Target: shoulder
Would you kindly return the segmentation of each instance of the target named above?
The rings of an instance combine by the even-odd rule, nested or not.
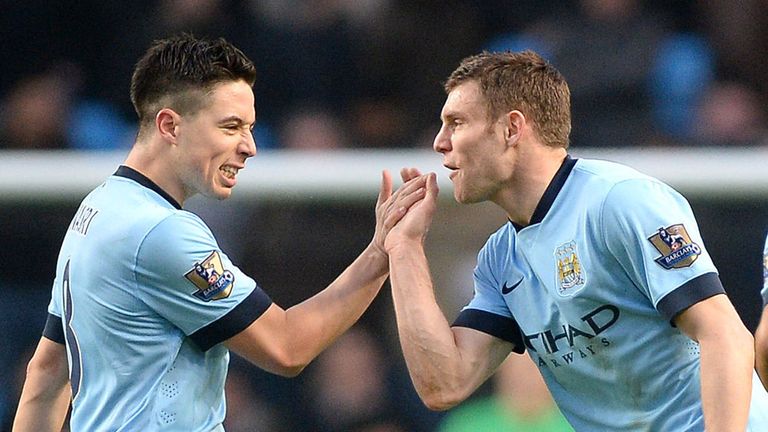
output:
[[[195,214],[184,210],[174,210],[170,211],[162,211],[157,213],[158,218],[151,222],[151,228],[147,235],[147,241],[152,241],[153,243],[167,247],[181,243],[196,242],[201,242],[208,243],[213,241],[214,237],[209,227]]]
[[[490,235],[480,252],[482,254],[494,253],[499,250],[503,251],[508,250],[513,246],[516,238],[516,231],[514,225],[509,221],[497,229],[494,233]]]
[[[637,205],[645,206],[653,202],[660,197],[682,199],[681,195],[670,186],[658,179],[642,173],[628,166],[610,161],[587,159],[579,159],[574,169],[574,181],[578,184],[583,186],[594,197],[600,197],[607,207],[630,208]]]
[[[614,162],[605,160],[589,159],[578,159],[576,164],[573,169],[574,175],[573,177],[579,181],[605,185],[609,187],[613,185],[625,182],[660,182],[659,180],[640,172],[629,166]]]
[[[136,268],[141,269],[145,276],[164,278],[168,274],[184,276],[193,268],[195,264],[210,261],[216,261],[217,265],[226,259],[212,233],[205,223],[194,214],[184,211],[173,211],[152,226],[139,245],[135,260]]]

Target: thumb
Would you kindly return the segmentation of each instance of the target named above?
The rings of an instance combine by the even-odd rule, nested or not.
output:
[[[382,176],[380,190],[378,196],[377,202],[377,206],[382,204],[390,198],[392,194],[392,179],[391,175],[388,170],[382,170]]]
[[[428,174],[426,186],[426,196],[434,200],[436,199],[439,193],[439,187],[437,183],[436,173],[433,172]]]

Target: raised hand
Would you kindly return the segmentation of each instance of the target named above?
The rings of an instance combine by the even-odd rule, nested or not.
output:
[[[436,174],[430,173],[423,175],[415,168],[405,168],[401,170],[401,176],[405,182],[410,182],[423,179],[425,182],[425,192],[423,198],[415,202],[408,210],[405,214],[400,216],[396,224],[389,229],[384,245],[387,253],[400,244],[414,241],[423,242],[431,225],[436,206],[439,190],[436,179]]]
[[[398,223],[411,207],[423,199],[426,194],[427,177],[419,175],[417,170],[410,172],[407,176],[401,173],[404,183],[398,190],[393,193],[391,174],[385,169],[382,173],[382,181],[376,205],[376,225],[372,244],[377,250],[386,255],[385,240],[390,230]]]

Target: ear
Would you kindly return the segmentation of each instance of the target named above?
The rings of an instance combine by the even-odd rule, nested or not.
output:
[[[512,145],[517,142],[520,138],[526,125],[526,117],[518,110],[509,111],[505,116],[505,124],[504,137],[508,144]]]
[[[171,109],[169,108],[163,108],[156,114],[155,123],[156,129],[159,135],[166,140],[175,143],[177,138],[177,129],[180,123],[180,115]]]

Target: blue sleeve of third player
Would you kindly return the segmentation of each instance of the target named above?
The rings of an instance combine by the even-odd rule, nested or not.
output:
[[[763,307],[768,307],[768,235],[766,239],[763,252],[763,286],[761,291],[763,302]]]

